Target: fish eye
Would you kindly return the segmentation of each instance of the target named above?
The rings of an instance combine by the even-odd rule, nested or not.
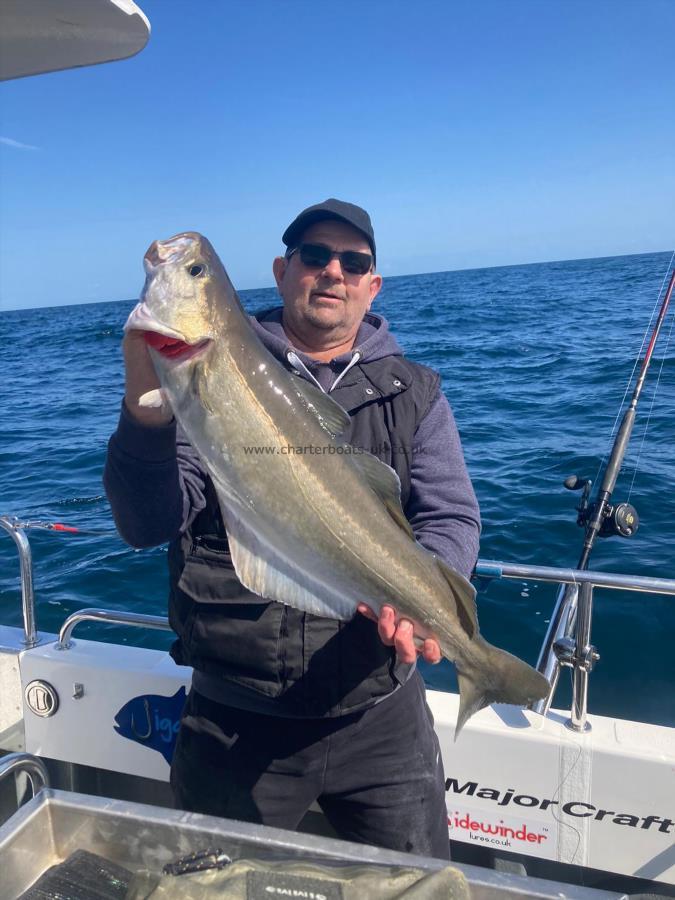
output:
[[[200,265],[196,264],[191,266],[188,270],[189,274],[193,277],[197,277],[203,273],[204,267]]]

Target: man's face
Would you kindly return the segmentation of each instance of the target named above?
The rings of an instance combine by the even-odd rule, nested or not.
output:
[[[370,271],[363,275],[344,273],[339,258],[332,258],[324,268],[304,266],[297,251],[290,259],[276,258],[273,269],[278,289],[284,301],[284,324],[289,326],[291,332],[311,346],[314,339],[318,341],[317,348],[328,339],[337,346],[355,337],[362,319],[381,287],[382,277]],[[302,235],[302,242],[323,244],[335,251],[351,250],[370,253],[370,247],[363,234],[346,223],[335,220],[323,220],[309,227]]]

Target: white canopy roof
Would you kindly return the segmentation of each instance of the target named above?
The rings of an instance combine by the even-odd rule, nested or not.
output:
[[[132,0],[0,0],[0,80],[96,64],[130,57],[139,52],[147,43],[150,32],[150,22]]]

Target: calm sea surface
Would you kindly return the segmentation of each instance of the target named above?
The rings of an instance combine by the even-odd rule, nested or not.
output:
[[[437,368],[456,416],[484,518],[481,558],[545,565],[576,565],[583,535],[575,523],[578,496],[561,485],[570,473],[595,479],[600,462],[611,447],[610,435],[668,266],[669,254],[642,255],[388,278],[377,303],[410,358]],[[31,531],[39,628],[53,633],[71,612],[90,606],[165,614],[167,586],[165,548],[134,552],[116,536],[100,482],[108,436],[115,428],[123,386],[121,328],[134,301],[116,302],[0,313],[0,357],[4,379],[0,457],[0,513],[65,523],[98,533],[77,536]],[[666,344],[675,314],[670,311],[643,395],[634,434],[614,498],[634,502],[642,519],[639,532],[630,541],[616,538],[598,542],[591,560],[594,569],[675,578],[675,354]],[[675,725],[675,598],[597,590],[592,638],[603,657],[591,677],[590,710],[601,714]],[[494,581],[478,595],[481,628],[488,639],[534,663],[554,601],[554,586]],[[0,623],[20,625],[18,562],[10,538],[0,536]],[[169,645],[167,634],[83,625],[77,634],[158,647]],[[274,290],[246,291],[241,297],[250,312],[275,304]],[[446,663],[424,674],[438,689],[455,684]],[[555,705],[565,705],[569,695],[566,674]]]

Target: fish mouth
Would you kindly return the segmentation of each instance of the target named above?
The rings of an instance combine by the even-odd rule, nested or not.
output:
[[[184,334],[157,319],[142,299],[134,308],[128,317],[123,330],[126,332],[130,330],[140,330],[149,332],[153,332],[186,342]]]
[[[172,360],[186,361],[199,355],[207,349],[212,343],[211,338],[206,338],[194,344],[157,332],[151,331],[145,331],[145,341],[151,348],[167,359]]]
[[[145,332],[145,340],[149,347],[158,352],[164,359],[184,362],[201,354],[214,342],[210,336],[205,336],[195,341],[188,341],[185,335],[173,328],[158,320],[149,309],[145,302],[141,301],[131,312],[124,327],[124,331],[133,330],[139,330]]]

